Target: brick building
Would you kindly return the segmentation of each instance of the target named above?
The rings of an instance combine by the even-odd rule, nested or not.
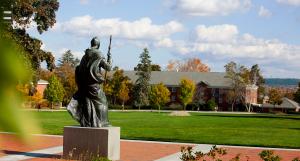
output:
[[[40,79],[37,83],[36,88],[37,92],[41,93],[43,96],[43,94],[49,83],[48,82],[48,81]]]
[[[178,96],[179,90],[179,83],[182,78],[186,78],[194,81],[196,88],[194,96],[194,101],[206,103],[209,99],[214,98],[216,103],[218,104],[218,110],[228,111],[230,106],[226,98],[228,91],[232,88],[231,84],[231,80],[225,77],[226,73],[218,72],[184,72],[162,71],[153,71],[151,74],[150,84],[152,85],[162,83],[169,89],[171,94],[170,99],[170,103],[174,103],[179,102]],[[257,86],[253,85],[249,85],[245,87],[245,98],[247,103],[257,104]],[[138,78],[135,71],[124,71],[124,75],[129,77],[133,83]]]

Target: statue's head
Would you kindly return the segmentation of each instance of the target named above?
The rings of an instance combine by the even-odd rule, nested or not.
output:
[[[100,39],[99,41],[98,37],[94,37],[91,41],[91,47],[95,47],[95,48],[99,49],[100,45]]]

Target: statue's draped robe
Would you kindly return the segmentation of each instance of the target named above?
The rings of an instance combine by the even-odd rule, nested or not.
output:
[[[78,87],[78,91],[74,94],[73,99],[77,100],[78,102],[75,112],[71,113],[68,106],[69,111],[73,116],[80,124],[83,127],[104,127],[109,125],[108,118],[108,106],[106,97],[101,85],[104,81],[104,77],[101,73],[101,68],[109,71],[111,67],[109,63],[107,63],[105,59],[97,49],[93,48],[85,50],[85,56],[83,56],[79,66],[76,67],[75,76],[76,82]]]

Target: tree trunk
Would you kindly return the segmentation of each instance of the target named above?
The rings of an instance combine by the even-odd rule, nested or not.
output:
[[[116,102],[116,97],[114,95],[114,99],[113,103],[115,106]]]
[[[251,104],[249,102],[249,106],[246,102],[245,106],[247,110],[247,112],[251,112]]]
[[[122,109],[124,112],[124,101],[122,101]]]
[[[159,111],[160,114],[160,105],[158,105]]]

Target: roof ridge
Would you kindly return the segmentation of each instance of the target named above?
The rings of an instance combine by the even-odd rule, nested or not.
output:
[[[282,98],[285,99],[287,101],[289,101],[287,102],[293,105],[293,106],[300,107],[298,103],[286,97]]]

